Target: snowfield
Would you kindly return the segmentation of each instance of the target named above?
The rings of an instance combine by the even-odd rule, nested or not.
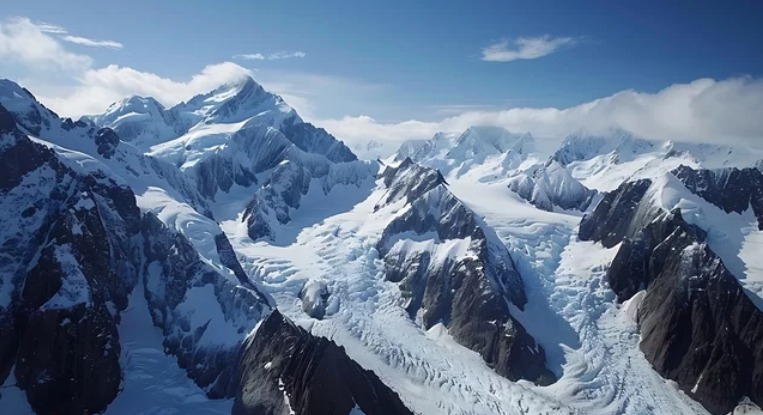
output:
[[[268,295],[283,314],[314,335],[332,339],[363,367],[373,371],[417,415],[554,414],[705,414],[705,409],[653,370],[640,350],[636,319],[643,291],[619,306],[605,276],[618,248],[577,240],[580,219],[598,203],[602,193],[616,189],[623,182],[647,177],[654,182],[645,196],[662,210],[680,209],[685,219],[708,232],[707,242],[736,277],[759,308],[763,310],[763,237],[751,208],[741,214],[727,213],[686,189],[670,172],[681,165],[700,168],[752,165],[763,156],[732,149],[669,143],[649,143],[618,132],[611,137],[571,136],[558,145],[493,127],[473,127],[460,134],[440,133],[430,140],[405,143],[397,154],[378,162],[359,161],[327,133],[308,129],[287,140],[285,130],[303,122],[286,103],[252,83],[223,87],[167,111],[152,99],[126,99],[93,120],[130,135],[106,158],[82,129],[65,130],[54,125],[30,137],[53,150],[66,165],[79,172],[100,174],[132,188],[141,212],[154,214],[164,225],[186,237],[205,264],[239,288],[249,284],[224,263],[215,238],[225,233],[249,281]],[[559,379],[545,387],[524,380],[513,382],[497,374],[479,354],[457,343],[442,322],[426,330],[417,316],[410,316],[399,285],[385,279],[385,264],[376,248],[385,229],[411,205],[404,195],[390,195],[379,172],[406,159],[439,170],[448,190],[475,214],[489,241],[506,247],[521,278],[528,302],[522,310],[509,303],[511,314],[545,350],[547,366]],[[153,324],[143,291],[159,285],[160,271],[152,268],[148,279],[133,290],[119,326],[123,375],[122,390],[106,413],[151,415],[231,413],[232,400],[210,400],[166,352],[162,330]],[[249,321],[251,332],[242,334],[241,322],[223,312],[213,284],[189,288],[177,309],[192,327],[210,326],[196,341],[205,347],[230,347],[256,331],[256,322]],[[471,238],[440,241],[433,233],[400,232],[387,246],[393,253],[430,252],[435,263],[472,256]],[[44,307],[55,308],[91,301],[84,276],[72,270],[59,291]],[[32,413],[12,374],[0,389],[0,404],[20,414]],[[268,202],[261,215],[273,232],[253,239],[247,212],[254,199]],[[0,88],[0,104],[21,108],[14,97]],[[55,248],[62,264],[73,262],[65,244]],[[734,413],[761,413],[751,402],[742,402]],[[11,291],[0,284],[0,306],[10,302]],[[231,182],[219,186],[217,173],[236,176]],[[559,205],[587,198],[587,202],[566,210]],[[209,194],[201,190],[207,179],[214,184]],[[45,176],[27,178],[45,183]]]
[[[496,375],[475,353],[455,343],[441,325],[425,331],[406,316],[397,286],[385,280],[375,245],[382,230],[404,205],[402,201],[374,212],[374,203],[385,195],[379,182],[364,200],[345,212],[323,217],[329,209],[316,199],[300,208],[291,225],[300,230],[292,244],[249,241],[237,217],[224,218],[219,211],[215,213],[238,252],[251,277],[261,282],[275,298],[281,311],[317,335],[328,337],[345,347],[352,358],[374,371],[398,393],[415,412],[456,414],[573,413],[610,414],[675,413],[689,414],[704,413],[704,409],[655,373],[638,348],[639,335],[631,316],[617,305],[603,277],[617,249],[605,249],[593,243],[576,241],[576,229],[582,213],[569,211],[543,212],[509,191],[502,180],[486,181],[478,168],[477,173],[445,176],[451,190],[488,224],[509,249],[523,276],[529,300],[525,311],[514,314],[545,349],[550,367],[561,379],[549,387],[538,387],[523,381],[515,383]],[[303,285],[319,280],[328,290],[326,319],[318,321],[305,315],[299,295]],[[397,242],[395,249],[417,249],[418,241]]]

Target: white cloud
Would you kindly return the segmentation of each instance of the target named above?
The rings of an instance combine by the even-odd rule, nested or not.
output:
[[[113,49],[120,49],[124,46],[120,43],[115,41],[109,40],[95,40],[83,37],[77,36],[67,35],[63,35],[61,39],[68,42],[92,47],[103,47]]]
[[[553,37],[549,35],[545,35],[538,37],[522,37],[518,38],[513,41],[507,40],[503,40],[499,42],[488,46],[482,49],[482,60],[493,62],[506,62],[518,60],[523,60],[536,59],[550,54],[562,47],[568,46],[572,46],[579,42],[579,38],[567,37]]]
[[[280,51],[265,55],[261,53],[241,54],[235,55],[232,59],[249,60],[279,60],[293,58],[304,58],[306,55],[306,53],[301,51]]]
[[[251,54],[240,54],[233,56],[233,59],[250,60],[266,60],[266,56],[260,53],[255,53]]]
[[[17,62],[36,69],[71,70],[75,71],[89,68],[92,64],[92,59],[88,56],[69,52],[54,38],[48,35],[59,28],[51,25],[39,26],[33,23],[28,18],[10,18],[0,23],[0,61]]]
[[[208,92],[226,83],[236,82],[246,77],[251,76],[251,72],[232,62],[225,62],[219,64],[209,65],[185,82],[162,77],[152,73],[144,72],[132,68],[110,65],[103,68],[86,70],[79,78],[79,84],[65,92],[57,91],[56,95],[46,95],[43,90],[39,97],[41,101],[63,116],[77,116],[102,112],[113,102],[132,95],[151,96],[168,107],[202,93]]]
[[[444,105],[433,105],[428,107],[433,109],[439,113],[445,115],[453,115],[458,114],[469,111],[487,110],[494,109],[497,105],[489,104],[448,104]]]
[[[42,22],[38,22],[34,24],[44,33],[59,34],[68,34],[67,30],[60,26]]]
[[[403,141],[410,139],[427,139],[439,131],[461,131],[473,125],[490,125],[503,127],[518,132],[528,131],[539,137],[560,138],[568,134],[581,131],[596,134],[606,134],[619,129],[647,139],[744,145],[763,147],[763,117],[759,114],[763,104],[763,80],[745,77],[723,80],[701,79],[685,84],[674,84],[656,93],[646,93],[629,90],[622,91],[610,96],[567,108],[515,108],[493,111],[469,111],[434,122],[412,120],[396,123],[381,123],[368,116],[346,117],[316,122],[356,149],[363,149],[370,140],[382,143],[387,153],[394,151]]]
[[[389,91],[388,85],[370,84],[364,81],[324,75],[264,70],[258,73],[258,79],[268,89],[280,94],[306,118],[330,131],[356,149],[365,148],[371,140],[381,143],[387,153],[393,152],[402,141],[409,139],[426,139],[439,131],[461,131],[473,125],[495,125],[519,132],[528,131],[539,137],[560,138],[570,133],[583,131],[603,135],[618,128],[648,139],[763,146],[763,118],[759,115],[763,104],[763,79],[743,77],[724,80],[700,79],[689,83],[672,85],[656,93],[646,93],[628,90],[568,108],[545,108],[517,107],[498,110],[487,106],[442,106],[443,114],[451,115],[435,121],[409,120],[401,122],[382,122],[369,116],[336,116],[316,113],[324,107],[345,108],[340,114],[349,113],[360,107],[366,114],[381,113],[387,106],[384,99],[375,99]],[[131,95],[153,96],[168,107],[226,83],[234,82],[251,75],[250,71],[232,62],[210,65],[186,80],[171,79],[117,64],[94,69],[91,57],[68,52],[57,37],[64,29],[50,24],[36,24],[25,18],[11,18],[0,22],[0,72],[7,77],[15,65],[22,65],[23,83],[47,105],[64,116],[76,116],[101,112],[113,102]]]

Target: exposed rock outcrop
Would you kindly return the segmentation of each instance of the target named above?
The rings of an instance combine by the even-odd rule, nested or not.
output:
[[[343,348],[327,339],[313,336],[284,318],[277,310],[264,320],[255,334],[245,345],[240,358],[233,414],[238,415],[316,415],[351,414],[354,409],[369,415],[412,415],[395,392],[381,382],[373,372],[364,369],[348,357]]]
[[[34,143],[16,130],[1,135],[0,162],[6,167],[0,197],[0,206],[4,213],[1,220],[0,247],[3,253],[0,260],[0,335],[0,382],[6,378],[13,366],[19,389],[25,390],[31,407],[39,414],[96,413],[104,410],[118,392],[121,380],[119,335],[116,328],[120,313],[127,305],[127,297],[138,281],[137,252],[132,240],[139,232],[140,214],[131,191],[103,177],[81,176],[60,162],[53,151]]]
[[[382,175],[388,187],[386,202],[391,203],[407,199],[409,206],[386,227],[377,248],[386,265],[387,280],[398,282],[407,304],[407,311],[427,329],[438,323],[443,323],[456,341],[477,352],[500,374],[514,380],[529,379],[539,383],[550,383],[555,377],[546,369],[544,351],[510,313],[508,302],[521,309],[527,301],[521,279],[505,247],[478,220],[475,214],[448,190],[439,172],[419,166],[408,159],[396,168],[389,167]]]
[[[763,173],[756,168],[751,167],[742,169],[732,168],[713,170],[696,170],[682,164],[681,166],[672,172],[684,185],[689,190],[728,213],[733,212],[742,213],[751,207],[757,219],[759,229],[763,231]]]
[[[108,128],[102,128],[96,132],[94,139],[97,147],[97,153],[107,159],[111,158],[114,155],[116,148],[120,141],[120,139],[115,132]]]
[[[650,181],[627,183],[606,197],[580,225],[580,238],[602,242],[606,247],[622,243],[606,276],[619,301],[627,300],[640,290],[647,289],[638,311],[638,321],[641,333],[641,348],[647,358],[661,375],[677,382],[680,388],[714,414],[728,414],[745,395],[758,404],[763,403],[763,314],[746,294],[736,277],[729,272],[721,260],[704,242],[705,231],[684,221],[679,210],[664,212],[649,206],[654,202],[644,197]],[[712,183],[719,183],[710,175],[691,176],[685,171],[677,173],[692,191],[710,192],[705,198],[718,201],[723,206],[742,206],[737,201],[725,202],[712,187]],[[742,196],[749,203],[749,196]],[[750,185],[738,182],[742,187]]]
[[[617,190],[607,193],[590,214],[586,214],[581,221],[578,235],[581,240],[591,240],[600,242],[607,248],[613,247],[622,241],[624,237],[632,235],[648,223],[643,216],[651,206],[643,206],[641,203],[644,196],[653,182],[647,178],[633,182],[626,182],[620,185]]]

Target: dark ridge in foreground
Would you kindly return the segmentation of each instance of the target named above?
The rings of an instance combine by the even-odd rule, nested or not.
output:
[[[346,415],[356,408],[368,415],[414,415],[402,402],[396,393],[390,389],[371,371],[366,370],[348,357],[344,349],[328,339],[313,336],[284,317],[276,310],[267,317],[253,337],[244,345],[239,364],[238,385],[232,414],[237,415],[278,415],[291,413],[298,415]]]
[[[657,372],[664,377],[675,381],[685,393],[700,403],[713,414],[728,414],[745,395],[758,405],[763,405],[763,314],[746,294],[737,279],[726,268],[721,260],[704,242],[705,232],[685,221],[678,210],[667,212],[656,210],[643,197],[652,182],[646,180],[622,185],[617,190],[607,195],[591,215],[584,218],[580,226],[580,238],[601,242],[607,247],[622,243],[607,274],[608,281],[620,301],[630,300],[637,291],[646,290],[638,310],[638,322],[641,333],[640,347]]]

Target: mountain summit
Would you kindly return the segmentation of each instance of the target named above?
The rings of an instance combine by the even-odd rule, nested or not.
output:
[[[0,346],[0,411],[24,414],[156,413],[311,414],[595,414],[721,414],[762,404],[763,268],[759,253],[763,238],[763,157],[749,149],[651,142],[617,132],[609,136],[572,135],[557,148],[530,135],[482,125],[404,144],[395,156],[375,161],[360,161],[339,139],[305,121],[281,99],[248,78],[167,108],[151,97],[130,97],[113,104],[105,113],[77,120],[61,119],[16,83],[0,80]]]

